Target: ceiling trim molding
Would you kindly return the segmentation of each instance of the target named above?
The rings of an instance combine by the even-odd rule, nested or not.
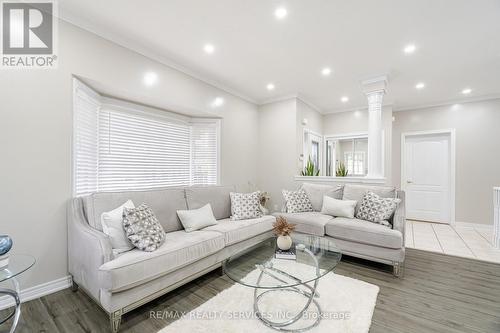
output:
[[[299,98],[297,94],[292,94],[290,95],[285,95],[278,97],[265,100],[261,101],[263,102],[258,103],[259,106],[263,106],[269,104],[285,101],[292,99],[297,99]]]
[[[330,110],[324,113],[325,114],[333,114],[347,112],[364,111],[368,110],[368,106],[366,105],[362,106],[342,109],[338,109]],[[394,107],[394,104],[392,103],[386,103],[382,105],[383,108],[388,107]]]
[[[80,17],[63,8],[60,8],[58,17],[62,20],[100,37],[155,61],[195,79],[234,96],[256,105],[261,105],[258,101],[237,90],[224,85],[209,77],[200,74],[177,63],[167,58],[136,42],[113,33],[111,33],[99,26],[91,23],[87,20]]]
[[[316,105],[303,97],[303,96],[299,94],[298,93],[296,98],[298,99],[308,106],[316,111],[321,114],[325,114],[325,112],[320,108]]]
[[[465,98],[455,99],[441,102],[437,103],[433,103],[421,105],[394,108],[392,112],[401,112],[415,110],[430,108],[450,105],[464,103],[468,103],[484,101],[498,99],[500,99],[500,94],[492,94],[488,95],[484,95]]]

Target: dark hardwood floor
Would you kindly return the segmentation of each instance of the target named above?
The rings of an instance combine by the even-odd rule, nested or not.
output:
[[[467,332],[485,333],[489,332],[496,333],[500,332],[500,265],[417,250],[408,249],[404,279],[396,279],[390,273],[388,267],[352,258],[345,258],[337,268],[336,273],[365,281],[379,286],[380,290],[370,332],[378,333]],[[73,293],[68,289],[23,304],[23,313],[17,332],[108,332],[109,326],[108,318],[104,312],[80,291]],[[233,284],[228,278],[219,276],[218,272],[212,272],[124,316],[121,332],[138,332],[143,333],[156,332],[167,325],[173,319],[158,319],[150,318],[150,311],[190,311],[210,298]],[[8,327],[2,325],[0,332],[6,332]]]

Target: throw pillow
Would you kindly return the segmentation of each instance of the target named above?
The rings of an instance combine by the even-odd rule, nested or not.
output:
[[[401,200],[396,198],[384,198],[370,191],[367,191],[363,198],[361,203],[360,208],[356,216],[357,218],[389,226],[389,222],[387,222],[394,213],[397,207]]]
[[[154,251],[162,245],[165,239],[165,232],[154,213],[145,203],[135,208],[124,208],[123,219],[123,226],[128,238],[134,246],[140,250],[150,252]]]
[[[205,227],[217,224],[217,222],[215,218],[210,204],[206,204],[206,205],[202,207],[197,209],[187,210],[178,210],[177,213],[186,232],[190,232],[201,229]]]
[[[286,212],[291,213],[305,212],[309,212],[313,211],[312,204],[306,193],[303,189],[300,189],[296,191],[281,190],[286,204]]]
[[[351,200],[339,200],[325,195],[323,198],[323,205],[321,211],[322,214],[329,215],[337,217],[354,218],[354,214],[357,201]]]
[[[261,192],[257,191],[252,193],[240,193],[230,192],[231,208],[231,220],[236,220],[251,219],[258,218],[262,216],[262,212],[260,208],[260,200]]]
[[[103,232],[109,237],[113,252],[117,254],[131,250],[134,246],[132,244],[129,240],[125,232],[123,225],[123,218],[124,208],[136,208],[131,200],[128,200],[127,202],[115,209],[101,214],[101,221]]]

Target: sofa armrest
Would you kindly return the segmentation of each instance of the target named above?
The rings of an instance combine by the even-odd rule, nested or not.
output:
[[[393,229],[397,230],[401,232],[403,237],[403,248],[405,245],[405,233],[406,223],[405,202],[405,192],[403,191],[398,190],[397,193],[397,198],[401,199],[401,201],[398,206],[398,207],[395,212],[393,218]]]
[[[68,217],[68,257],[69,271],[72,276],[74,281],[86,289],[94,297],[99,301],[99,291],[100,287],[98,271],[100,266],[106,262],[113,259],[113,254],[111,244],[107,236],[103,233],[91,227],[88,223],[84,214],[82,200],[81,198],[75,198],[70,201],[67,213]]]

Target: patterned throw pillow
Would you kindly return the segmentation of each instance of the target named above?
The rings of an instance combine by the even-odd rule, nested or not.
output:
[[[261,192],[257,191],[252,193],[240,193],[230,192],[231,208],[231,220],[238,220],[258,218],[262,216],[262,212],[260,208],[260,202]]]
[[[367,191],[363,198],[361,203],[360,208],[356,216],[359,219],[366,220],[372,222],[378,223],[383,225],[390,226],[390,224],[386,221],[392,216],[401,200],[396,198],[384,198],[370,191]]]
[[[286,212],[290,213],[309,212],[313,211],[313,207],[311,202],[305,191],[302,189],[295,191],[281,190],[286,204]]]
[[[150,252],[154,251],[162,245],[165,239],[165,232],[152,210],[144,203],[135,208],[124,208],[123,215],[123,226],[128,238],[134,246],[140,250]]]

